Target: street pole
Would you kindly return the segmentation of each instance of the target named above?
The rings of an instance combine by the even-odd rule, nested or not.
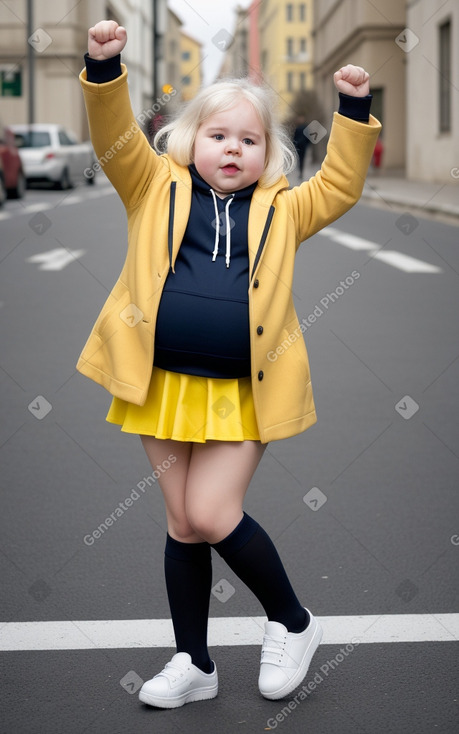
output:
[[[28,56],[28,120],[29,124],[34,123],[35,111],[34,83],[35,69],[34,65],[35,61],[35,51],[28,39],[30,39],[34,31],[33,24],[33,0],[27,0],[27,34]]]
[[[159,40],[158,25],[158,13],[157,0],[153,0],[153,39],[152,37],[153,45],[153,59],[152,98],[153,102],[156,98],[158,93],[158,65],[157,61]]]

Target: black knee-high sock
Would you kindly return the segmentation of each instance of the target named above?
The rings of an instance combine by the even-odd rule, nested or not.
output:
[[[269,620],[283,623],[290,632],[298,633],[305,629],[309,621],[309,616],[295,595],[275,546],[267,534],[256,521],[244,512],[244,517],[232,533],[221,541],[212,545],[230,567],[255,595],[261,603]]]
[[[212,580],[211,549],[208,543],[181,543],[167,534],[164,563],[167,592],[178,652],[188,652],[191,656],[193,664],[206,673],[210,673],[214,669],[207,649],[207,632],[210,596]]]

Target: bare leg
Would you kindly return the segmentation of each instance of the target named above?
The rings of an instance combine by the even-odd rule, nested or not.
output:
[[[142,436],[142,442],[152,466],[160,465],[171,455],[176,459],[158,480],[165,500],[168,529],[164,559],[164,567],[166,586],[178,653],[188,653],[191,657],[193,664],[205,673],[211,673],[213,666],[209,656],[207,645],[207,632],[210,594],[212,583],[211,547],[194,531],[187,519],[185,509],[185,498],[186,484],[192,448],[191,444]]]
[[[276,548],[267,534],[252,518],[243,512],[243,501],[252,476],[267,446],[255,441],[239,442],[210,442],[193,446],[186,483],[185,506],[187,520],[198,535],[209,542],[238,576],[259,599],[269,619],[280,622],[293,632],[301,632],[307,624],[307,614],[294,592]]]
[[[211,544],[216,543],[226,537],[236,527],[243,517],[243,501],[251,479],[263,455],[266,446],[257,441],[231,442],[209,441],[204,444],[193,444],[186,483],[185,508],[187,520],[199,536]]]
[[[169,535],[179,541],[193,543],[200,542],[204,540],[198,536],[187,520],[185,509],[185,494],[192,449],[192,444],[187,442],[180,442],[168,439],[164,440],[149,436],[141,436],[142,443],[152,467],[160,466],[171,454],[177,459],[160,477],[158,481],[164,497]]]

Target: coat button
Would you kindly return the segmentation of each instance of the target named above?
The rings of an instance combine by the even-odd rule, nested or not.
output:
[[[257,328],[257,334],[260,335],[263,333],[263,326],[259,325]]]
[[[258,380],[261,381],[263,379],[264,375],[263,371],[261,369],[258,374]]]
[[[259,286],[259,281],[257,278],[254,282],[254,288],[258,288]]]

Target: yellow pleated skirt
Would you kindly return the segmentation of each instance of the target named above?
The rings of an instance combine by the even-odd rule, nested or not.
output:
[[[234,441],[260,440],[254,409],[250,377],[235,379],[215,379],[167,371],[154,366],[146,402],[142,407],[114,397],[106,418],[108,422],[120,425],[123,432],[153,436],[157,438],[203,443],[209,440]]]

